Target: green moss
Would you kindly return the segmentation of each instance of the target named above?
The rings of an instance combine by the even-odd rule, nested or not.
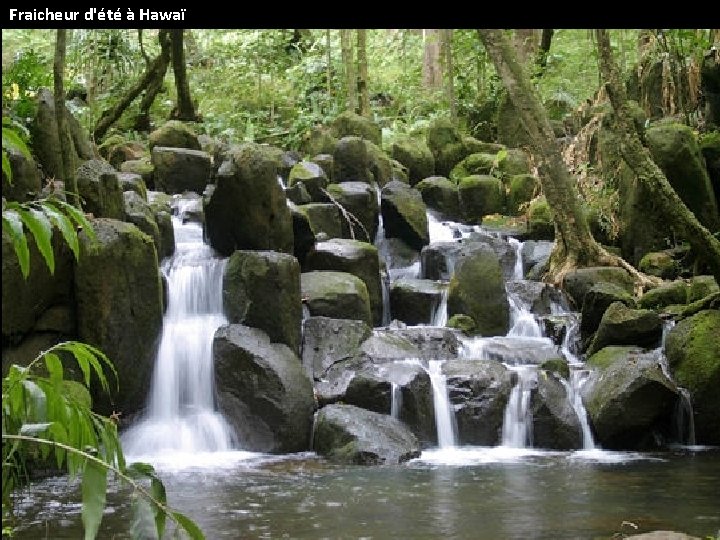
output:
[[[555,235],[554,223],[551,210],[544,196],[541,196],[530,202],[528,213],[528,230],[530,238],[537,239],[553,240]]]
[[[428,129],[427,136],[427,143],[433,154],[438,154],[441,149],[449,145],[459,144],[462,147],[462,139],[460,133],[451,121],[446,118],[437,118],[432,123]]]
[[[660,252],[650,252],[643,256],[638,266],[639,270],[647,274],[659,277],[665,279],[674,279],[680,274],[680,265],[666,252],[662,251]]]
[[[333,134],[338,138],[340,138],[351,135],[361,137],[379,146],[382,144],[382,133],[380,127],[371,120],[355,113],[351,111],[345,111],[338,116],[332,123]]]
[[[470,337],[478,334],[477,324],[473,318],[464,314],[456,314],[449,318],[447,323],[447,327],[459,330]]]
[[[691,279],[689,284],[688,299],[687,298],[688,303],[692,303],[701,299],[709,295],[720,291],[720,288],[715,280],[713,276],[696,276]]]
[[[495,167],[496,154],[475,153],[464,158],[461,162],[454,166],[450,174],[450,179],[458,183],[463,179],[472,175],[487,175],[491,173]]]
[[[501,173],[506,176],[525,175],[530,174],[531,170],[528,155],[522,150],[515,148],[509,148],[504,159],[500,161],[498,167]]]
[[[553,358],[545,361],[540,364],[540,369],[556,374],[561,377],[567,380],[570,374],[569,363],[563,358]]]
[[[638,354],[643,350],[632,346],[607,346],[589,357],[587,361],[587,365],[598,369],[604,370],[617,361],[621,360],[624,361],[633,353]]]
[[[649,290],[640,298],[638,303],[640,308],[647,309],[659,309],[676,304],[685,304],[687,301],[689,286],[683,281],[676,281],[664,284],[659,287]]]
[[[151,133],[148,139],[148,143],[150,151],[157,146],[184,148],[195,150],[201,150],[201,146],[193,129],[188,125],[180,121],[174,120],[170,120],[156,130]]]
[[[508,199],[508,212],[513,215],[519,215],[524,213],[524,209],[528,202],[532,200],[538,185],[537,179],[533,176],[529,174],[518,174],[510,177]]]
[[[504,187],[502,183],[499,179],[485,175],[473,175],[462,179],[458,187],[461,209],[465,222],[481,223],[483,216],[493,214],[504,214],[506,205],[506,196]]]

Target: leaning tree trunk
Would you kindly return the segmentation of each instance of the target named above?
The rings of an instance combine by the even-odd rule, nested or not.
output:
[[[368,74],[367,51],[366,43],[367,37],[365,29],[357,29],[357,43],[358,77],[359,111],[362,116],[370,117],[370,105],[368,85]]]
[[[56,41],[53,67],[54,89],[54,100],[57,128],[61,151],[63,179],[67,191],[70,195],[71,203],[80,209],[80,204],[75,169],[74,149],[67,120],[68,112],[65,105],[64,77],[67,42],[67,29],[58,29],[56,33]]]
[[[144,74],[112,108],[105,110],[102,114],[95,127],[93,134],[96,141],[100,140],[111,126],[116,122],[127,108],[144,89],[151,89],[153,84],[157,84],[161,85],[169,63],[169,37],[168,30],[160,30],[158,36],[161,47],[161,52],[151,63]],[[151,95],[153,100],[158,91]],[[146,109],[148,109],[151,101],[147,104]]]
[[[641,286],[658,281],[641,274],[622,259],[609,253],[594,240],[581,208],[579,193],[575,182],[565,165],[546,111],[542,105],[538,95],[525,71],[518,61],[514,48],[500,30],[486,30],[477,31],[527,131],[545,197],[552,212],[556,231],[556,242],[550,258],[550,265],[546,280],[560,285],[566,273],[578,267],[603,265],[620,266],[631,272]]]
[[[354,112],[358,109],[357,90],[357,81],[351,35],[353,30],[347,29],[340,29],[342,61],[344,69],[346,93],[346,109]]]
[[[148,68],[152,74],[140,103],[139,107],[139,111],[134,124],[135,129],[139,131],[150,131],[151,127],[150,108],[163,86],[164,79],[169,65],[171,56],[169,30],[160,30],[158,35],[161,51],[154,63],[148,62]]]
[[[618,70],[612,55],[608,31],[599,28],[596,32],[599,53],[600,67],[610,101],[615,112],[615,124],[620,140],[620,151],[625,162],[637,178],[648,191],[659,210],[670,225],[681,233],[698,255],[706,261],[716,279],[720,284],[720,242],[698,220],[686,206],[669,183],[665,175],[653,160],[647,148],[643,147],[632,121],[632,115],[628,107],[625,87],[620,81]]]
[[[188,121],[197,121],[197,116],[194,105],[192,101],[187,75],[184,48],[184,29],[170,29],[172,56],[172,63],[177,94],[177,103],[172,115],[173,119]]]

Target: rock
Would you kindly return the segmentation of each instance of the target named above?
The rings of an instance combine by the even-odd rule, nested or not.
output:
[[[306,188],[303,182],[295,184],[291,187],[285,188],[285,193],[287,200],[297,205],[303,205],[308,204],[312,202],[312,198]]]
[[[359,137],[350,136],[342,138],[337,144],[333,153],[334,167],[333,177],[337,183],[341,183],[347,181],[356,181],[369,183],[373,180],[370,168],[370,159],[368,155],[367,146],[364,140]]]
[[[390,289],[390,295],[391,317],[409,325],[432,324],[435,312],[440,303],[444,287],[438,282],[430,280],[412,279],[400,279],[393,282]]]
[[[120,173],[118,176],[118,180],[122,191],[133,191],[139,195],[144,201],[147,201],[147,189],[144,181],[141,175],[133,173]]]
[[[604,282],[598,282],[591,287],[584,296],[582,307],[580,328],[583,335],[588,336],[597,330],[604,313],[609,306],[614,302],[621,302],[626,306],[632,308],[636,307],[635,300],[627,290],[620,286],[612,283]]]
[[[474,336],[478,334],[477,326],[474,320],[470,316],[463,314],[456,314],[449,318],[447,323],[447,327],[456,329],[468,336]]]
[[[362,280],[351,274],[343,272],[319,271],[301,273],[301,294],[307,306],[311,316],[324,316],[332,318],[360,320],[372,325],[370,303],[367,288]]]
[[[174,229],[170,213],[163,210],[155,210],[153,213],[155,221],[157,224],[160,234],[160,244],[158,247],[158,256],[160,260],[173,255],[175,251],[175,242]]]
[[[564,278],[562,287],[576,306],[581,307],[583,303],[585,295],[592,286],[599,282],[608,282],[620,286],[628,292],[632,294],[634,285],[632,278],[628,272],[623,269],[616,267],[590,267],[586,268],[580,268],[570,272]]]
[[[551,315],[558,305],[567,310],[569,306],[568,302],[562,291],[549,284],[545,283],[523,280],[509,281],[506,284],[507,293],[516,295],[524,304],[529,306],[532,313],[537,316],[544,315]]]
[[[169,193],[181,193],[187,191],[193,191],[201,195],[210,181],[212,170],[210,155],[202,151],[167,147],[155,146],[152,151],[152,163],[154,167],[154,181],[156,188]]]
[[[27,157],[19,151],[9,146],[7,148],[3,147],[3,152],[7,152],[7,156],[12,174],[12,183],[10,183],[3,171],[2,196],[11,201],[25,202],[35,197],[40,191],[42,187],[40,175],[37,165],[32,157]]]
[[[334,159],[332,154],[332,150],[334,150],[335,141],[332,148],[331,153],[325,153],[316,155],[310,160],[320,166],[327,177],[329,182],[333,182],[334,178],[333,174],[334,172]]]
[[[328,177],[320,166],[310,161],[301,161],[292,167],[289,174],[288,181],[288,187],[290,188],[298,183],[303,183],[313,202],[324,202],[326,197],[322,190],[326,188],[328,184]]]
[[[223,278],[223,300],[224,310],[230,323],[238,323],[264,331],[273,343],[281,343],[286,345],[296,354],[300,353],[302,311],[300,289],[300,266],[296,258],[292,255],[270,251],[248,251],[238,250],[231,255],[225,267]]]
[[[365,357],[369,358],[376,363],[385,363],[409,359],[417,359],[422,357],[422,353],[419,346],[407,337],[397,333],[395,329],[379,329],[373,331],[372,335],[361,344],[361,352]]]
[[[691,536],[684,533],[659,530],[636,535],[625,536],[626,540],[701,540],[699,537]]]
[[[519,175],[530,175],[532,171],[528,154],[524,151],[518,148],[508,148],[505,157],[499,160],[498,168],[505,178]]]
[[[391,162],[392,168],[392,175],[391,180],[395,180],[399,181],[403,183],[409,184],[408,172],[406,167],[396,160],[392,158]]]
[[[466,257],[457,266],[449,286],[448,315],[461,314],[469,315],[476,323],[480,335],[485,336],[505,335],[509,329],[509,306],[505,291],[502,270],[497,257],[491,250],[480,250]]]
[[[311,378],[320,379],[330,366],[340,361],[354,356],[359,353],[360,344],[371,335],[372,330],[365,322],[345,319],[333,319],[326,317],[309,317],[303,321],[302,344],[302,363]]]
[[[587,352],[588,356],[608,345],[637,345],[643,347],[654,347],[658,345],[662,336],[662,321],[656,313],[650,310],[638,310],[627,307],[621,302],[614,302],[606,310],[602,318],[597,332]]]
[[[528,210],[528,238],[535,240],[553,240],[555,235],[555,228],[552,213],[544,195],[531,201]]]
[[[382,188],[381,208],[386,238],[400,238],[409,246],[419,251],[425,245],[429,243],[428,224],[425,205],[419,192],[403,183],[394,180]]]
[[[204,207],[206,219],[206,232],[210,245],[223,255],[228,256],[237,249],[275,250],[289,253],[293,253],[293,229],[292,218],[282,189],[277,180],[277,166],[259,145],[248,143],[231,149],[226,160],[218,171],[215,188],[206,195]]]
[[[343,230],[342,237],[351,238],[350,230],[351,226],[356,239],[372,243],[377,232],[379,210],[377,193],[369,184],[362,182],[344,182],[340,184],[330,184],[327,189],[330,194],[344,209],[361,223],[362,227],[351,218],[350,223],[345,218],[341,222]]]
[[[501,181],[494,177],[483,175],[474,175],[463,178],[460,182],[458,188],[461,211],[466,223],[481,223],[483,216],[491,214],[501,214],[505,213],[506,204],[504,187]]]
[[[720,229],[720,214],[718,210],[718,206],[699,146],[691,127],[678,124],[664,124],[649,128],[646,132],[646,140],[653,159],[663,171],[671,185],[686,205],[695,215],[701,223],[711,231],[716,231]]]
[[[382,133],[380,128],[374,121],[350,111],[345,111],[335,118],[332,124],[332,131],[336,138],[341,139],[347,136],[356,136],[367,140],[379,146],[382,144]]]
[[[667,335],[665,349],[668,361],[678,384],[687,389],[690,393],[694,411],[696,435],[698,444],[720,445],[720,419],[717,414],[720,409],[720,341],[720,310],[704,310],[678,323]]]
[[[421,194],[423,200],[428,207],[441,213],[444,218],[452,220],[459,220],[461,216],[458,189],[457,185],[444,177],[433,176],[433,177],[426,178],[416,184],[415,187]]]
[[[62,153],[58,135],[57,120],[53,93],[45,88],[40,88],[37,93],[37,110],[30,126],[33,151],[46,177],[61,179],[65,178]],[[73,150],[71,154],[71,170],[76,169],[81,162],[92,157],[84,154],[81,159],[77,148],[73,141]],[[66,115],[69,129],[72,116],[68,111]],[[72,135],[68,133],[72,140]]]
[[[76,179],[79,193],[83,201],[83,207],[86,212],[91,213],[96,217],[104,217],[121,220],[125,219],[123,193],[120,187],[117,171],[108,163],[102,160],[94,159],[83,162],[76,171]]]
[[[582,448],[582,432],[578,417],[567,396],[567,388],[555,374],[544,371],[538,374],[537,383],[537,390],[531,394],[531,408],[533,420],[533,447],[566,450]]]
[[[373,179],[378,186],[383,186],[394,179],[395,173],[393,162],[381,148],[366,139],[365,143],[368,157],[368,167]]]
[[[392,331],[396,335],[405,339],[419,349],[421,358],[426,359],[448,359],[457,357],[461,346],[459,339],[452,330],[442,327],[420,326],[414,327],[410,326],[405,328],[391,328],[386,331]]]
[[[666,252],[651,252],[644,255],[640,261],[638,268],[641,272],[651,275],[659,277],[663,279],[674,279],[678,277],[681,269],[679,264]]]
[[[433,155],[425,141],[410,138],[408,137],[397,139],[391,146],[391,153],[392,157],[406,167],[408,171],[408,178],[410,185],[414,185],[426,178],[431,177],[434,173],[435,164]]]
[[[435,173],[442,176],[449,176],[452,168],[469,155],[475,153],[492,151],[492,147],[478,141],[470,137],[463,137],[450,120],[445,118],[436,118],[429,127],[427,133],[427,143],[435,159]]]
[[[128,416],[140,410],[145,404],[154,367],[156,345],[162,329],[162,296],[160,274],[153,240],[132,224],[109,219],[95,219],[93,225],[97,241],[91,241],[85,232],[80,233],[81,254],[75,270],[75,296],[77,304],[78,338],[102,350],[112,361],[117,372],[120,393],[108,396],[97,388],[93,389],[93,401],[98,411],[107,415],[116,410]]]
[[[152,238],[159,260],[163,253],[163,244],[161,234],[153,212],[148,203],[144,200],[135,191],[127,191],[123,193],[126,221],[136,225],[138,229]]]
[[[296,355],[284,344],[272,343],[267,335],[261,330],[231,323],[218,329],[213,340],[213,353],[215,365],[215,384],[218,408],[225,416],[234,429],[242,448],[249,451],[282,453],[303,451],[309,449],[312,425],[312,415],[315,407],[311,382]]]
[[[423,277],[427,279],[444,280],[449,280],[458,262],[479,251],[492,250],[499,259],[505,280],[513,279],[516,255],[512,246],[499,238],[484,233],[472,233],[468,238],[457,241],[435,242],[422,249],[421,256]]]
[[[568,381],[570,374],[570,370],[568,362],[565,358],[553,358],[545,361],[540,364],[539,369],[543,370],[562,378]]]
[[[643,294],[638,301],[638,306],[642,309],[661,309],[673,304],[686,304],[687,302],[689,287],[683,280],[664,283],[658,287],[649,290]]]
[[[336,205],[331,203],[312,203],[297,206],[297,210],[305,215],[315,238],[317,238],[321,235],[325,235],[326,238],[341,238],[343,235],[343,229],[340,211]]]
[[[699,142],[701,151],[705,161],[708,173],[713,189],[715,195],[716,201],[720,202],[720,131],[708,132],[700,136]]]
[[[496,155],[488,153],[474,153],[467,156],[454,167],[450,173],[449,178],[457,183],[470,176],[477,175],[487,176],[492,174],[497,168]]]
[[[119,170],[123,162],[128,161],[132,161],[141,159],[145,156],[146,152],[145,148],[142,143],[135,141],[128,141],[123,136],[118,134],[107,138],[103,142],[98,148],[101,157],[109,162],[115,168]]]
[[[307,254],[314,245],[315,241],[315,233],[312,229],[307,213],[300,210],[299,207],[288,201],[288,206],[291,212],[294,243],[293,254],[298,260],[302,269]]]
[[[147,187],[155,188],[154,179],[154,167],[151,162],[150,158],[143,158],[138,160],[125,161],[120,166],[120,170],[122,173],[137,174],[141,176]]]
[[[527,240],[522,244],[521,255],[523,263],[523,272],[525,276],[534,268],[542,264],[547,261],[554,246],[554,243],[549,241],[541,241]]]
[[[337,404],[324,407],[316,414],[314,427],[313,448],[316,452],[333,462],[345,464],[370,465],[391,465],[401,463],[420,456],[420,445],[415,435],[400,421],[389,416],[372,412],[350,405]]]
[[[301,147],[304,154],[310,156],[314,156],[320,154],[333,154],[335,147],[338,141],[329,128],[322,126],[313,126],[310,130],[308,136],[303,141]],[[326,170],[325,172],[331,177],[331,173]]]
[[[437,117],[430,125],[427,132],[427,143],[434,155],[445,146],[452,144],[462,143],[462,138],[458,130],[449,119]]]
[[[713,276],[695,276],[690,279],[687,303],[692,303],[705,297],[720,291],[718,284]]]
[[[367,288],[374,324],[378,325],[382,324],[383,302],[380,275],[378,251],[376,247],[368,243],[350,239],[333,239],[328,241],[316,243],[314,247],[308,254],[306,260],[306,270],[325,270],[350,273],[362,280]]]
[[[636,346],[620,346],[614,345],[605,347],[599,351],[588,357],[586,364],[591,367],[604,370],[617,361],[624,362],[629,359],[633,360],[638,356],[643,354],[643,349]]]
[[[518,174],[510,177],[509,182],[509,192],[507,198],[507,209],[509,214],[517,216],[524,214],[524,209],[533,198],[538,188],[538,181],[532,174]]]
[[[151,153],[155,147],[162,147],[181,148],[199,151],[201,150],[201,146],[197,136],[190,126],[180,121],[174,120],[170,120],[162,126],[151,133],[148,138],[148,145]]]
[[[600,371],[593,372],[584,387],[584,401],[597,441],[603,448],[620,450],[639,449],[647,449],[656,446],[655,435],[667,437],[673,430],[673,417],[678,398],[677,386],[664,374],[657,356],[654,352],[646,353],[635,353],[631,352],[621,356],[604,369]]]

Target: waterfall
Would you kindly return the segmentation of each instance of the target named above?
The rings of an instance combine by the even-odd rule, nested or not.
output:
[[[518,380],[511,392],[504,414],[501,445],[506,447],[517,448],[525,448],[532,447],[532,413],[530,406],[532,390],[536,385],[537,370],[531,366],[521,366],[512,368],[518,375]]]
[[[577,369],[572,369],[570,373],[570,382],[560,379],[567,392],[568,399],[574,410],[578,418],[581,428],[583,445],[582,450],[595,450],[596,446],[592,432],[590,428],[587,411],[582,400],[581,391],[583,386],[589,378],[589,371]]]
[[[448,391],[445,377],[442,371],[443,360],[429,360],[428,373],[430,377],[432,387],[435,418],[437,430],[438,446],[443,449],[455,447],[456,445],[455,426],[454,428],[455,421],[448,395]]]
[[[382,326],[387,326],[391,321],[390,296],[390,276],[387,267],[390,260],[390,249],[385,235],[383,219],[381,209],[381,190],[379,185],[375,184],[375,189],[377,198],[378,212],[378,226],[374,241],[374,244],[377,248],[380,259],[385,261],[385,271],[382,270],[384,265],[380,264],[380,277],[382,293]]]
[[[515,255],[515,261],[513,269],[513,274],[512,279],[517,281],[518,280],[523,280],[524,276],[522,258],[522,247],[523,243],[516,239],[512,237],[508,237],[507,241],[513,248]]]
[[[446,326],[448,319],[448,310],[447,308],[449,291],[449,287],[445,287],[442,291],[440,298],[433,312],[431,319],[431,326],[444,327]]]
[[[214,397],[212,343],[216,328],[228,322],[223,314],[222,295],[222,279],[226,260],[215,257],[211,248],[202,241],[202,227],[197,223],[189,222],[182,224],[179,218],[173,217],[176,245],[176,254],[163,263],[162,269],[167,278],[168,292],[168,304],[152,382],[148,409],[144,418],[124,433],[122,440],[127,454],[159,456],[175,452],[188,453],[224,451],[232,447],[232,432],[224,419],[214,408]]]
[[[508,293],[508,299],[510,306],[511,327],[507,335],[509,337],[522,337],[543,338],[543,333],[537,321],[527,305],[521,300],[517,294],[513,293]]]
[[[451,241],[456,240],[452,225],[442,222],[430,211],[426,211],[428,226],[429,239],[430,243],[445,241]]]
[[[391,408],[390,415],[394,418],[399,419],[399,414],[402,407],[402,397],[401,386],[393,381],[391,384]]]

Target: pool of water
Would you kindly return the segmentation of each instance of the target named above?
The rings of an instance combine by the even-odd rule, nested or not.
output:
[[[604,538],[659,529],[681,531],[701,537],[720,535],[720,449],[686,448],[659,454],[642,454],[593,451],[568,453],[512,449],[499,447],[426,451],[420,459],[395,467],[353,467],[332,465],[310,453],[284,456],[237,453],[186,456],[185,462],[174,457],[156,465],[166,485],[169,505],[195,519],[209,539],[262,538],[432,539],[441,538],[498,539],[585,539]],[[79,489],[64,478],[54,478],[34,484],[16,498],[18,538],[81,538]],[[114,485],[108,497],[108,505],[99,538],[127,539],[131,519],[128,490]]]

